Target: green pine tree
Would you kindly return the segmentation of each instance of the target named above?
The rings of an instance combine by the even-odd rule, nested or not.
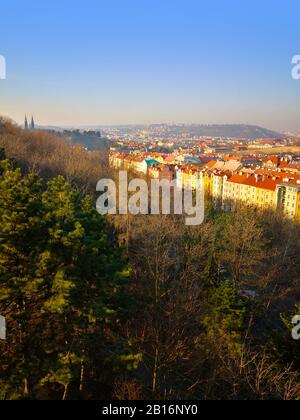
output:
[[[208,304],[207,313],[201,322],[205,331],[203,336],[198,341],[199,344],[203,338],[206,343],[210,343],[218,349],[218,351],[223,352],[231,357],[235,357],[240,355],[243,349],[243,332],[246,310],[246,306],[245,304],[238,295],[231,281],[225,281],[218,287],[213,289],[210,294]]]
[[[32,173],[24,177],[19,169],[12,169],[8,161],[2,161],[0,183],[0,288],[0,313],[7,318],[8,340],[0,343],[1,356],[0,375],[0,398],[53,398],[84,397],[89,394],[89,384],[106,383],[108,389],[115,373],[115,367],[135,367],[141,355],[131,354],[130,350],[120,345],[116,332],[121,318],[127,309],[123,297],[124,287],[128,279],[130,272],[122,257],[121,252],[113,238],[109,236],[105,221],[96,211],[92,201],[89,197],[82,198],[61,176],[46,184]]]

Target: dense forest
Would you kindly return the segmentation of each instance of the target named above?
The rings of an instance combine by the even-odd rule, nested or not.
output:
[[[119,216],[103,218],[96,211],[96,183],[101,178],[113,177],[105,151],[88,151],[43,131],[23,131],[8,120],[0,119],[0,312],[7,320],[7,340],[0,341],[0,399],[35,399],[68,400],[72,399],[161,400],[186,399],[209,400],[300,400],[300,341],[292,340],[292,317],[300,312],[300,228],[273,215],[258,214],[254,209],[242,210],[229,214],[218,211],[207,202],[205,223],[197,227],[187,227],[179,216]]]

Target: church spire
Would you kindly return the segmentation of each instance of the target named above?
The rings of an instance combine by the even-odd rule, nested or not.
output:
[[[33,116],[32,115],[30,127],[32,131],[33,130],[35,129],[35,124]]]
[[[28,124],[27,116],[25,114],[25,118],[24,127],[26,131],[29,127]]]

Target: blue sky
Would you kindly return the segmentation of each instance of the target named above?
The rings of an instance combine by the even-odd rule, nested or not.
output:
[[[291,79],[292,56],[300,53],[300,35],[299,28],[300,2],[295,0],[204,0],[43,0],[11,0],[1,4],[0,27],[0,54],[5,56],[7,63],[7,80],[0,82],[0,114],[10,116],[18,122],[22,121],[25,113],[34,114],[39,124],[66,125],[170,122],[221,123],[252,123],[279,130],[300,130],[300,82]]]

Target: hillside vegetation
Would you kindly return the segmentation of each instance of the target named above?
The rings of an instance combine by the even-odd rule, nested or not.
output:
[[[51,179],[53,176],[60,175],[64,176],[72,185],[76,185],[78,189],[84,192],[94,191],[97,180],[108,171],[108,164],[107,151],[86,151],[81,144],[71,145],[64,139],[43,131],[26,131],[19,128],[10,121],[0,118],[0,145],[5,151],[7,157],[13,159],[26,171],[31,171],[36,172],[46,179]]]

